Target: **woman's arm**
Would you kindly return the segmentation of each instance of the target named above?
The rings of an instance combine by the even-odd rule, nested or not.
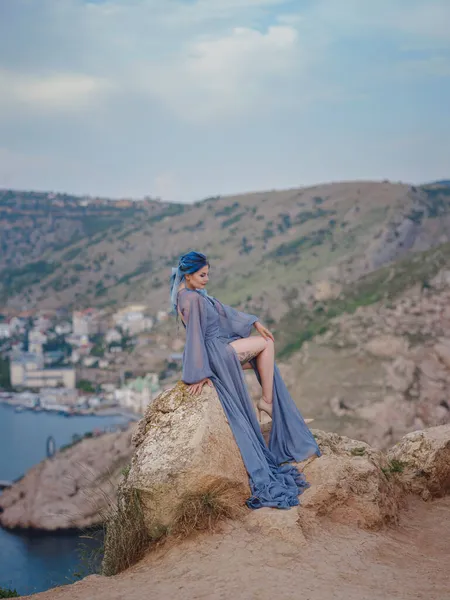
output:
[[[257,316],[240,311],[228,305],[222,303],[216,299],[214,299],[218,304],[219,313],[225,318],[222,322],[223,327],[229,330],[229,333],[233,335],[237,335],[243,338],[250,336],[253,325],[259,321]]]
[[[240,311],[228,305],[222,303],[215,298],[214,298],[220,314],[225,317],[225,321],[222,323],[225,328],[229,329],[230,334],[240,336],[242,339],[250,336],[253,325],[260,335],[266,339],[270,338],[274,341],[273,335],[267,328],[262,325],[257,316]]]

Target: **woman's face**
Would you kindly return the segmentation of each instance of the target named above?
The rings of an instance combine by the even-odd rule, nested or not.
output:
[[[210,266],[206,265],[196,272],[192,274],[188,274],[185,276],[186,280],[189,284],[189,285],[195,289],[203,289],[207,284],[209,280],[209,267]]]

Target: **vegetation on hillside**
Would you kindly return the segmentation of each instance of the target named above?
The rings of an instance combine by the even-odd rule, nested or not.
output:
[[[450,267],[450,242],[422,253],[413,254],[391,266],[384,267],[367,275],[351,285],[346,285],[338,298],[323,302],[316,302],[311,307],[304,305],[290,310],[278,324],[276,329],[280,338],[278,358],[286,358],[296,351],[300,349],[304,342],[326,332],[329,326],[331,319],[344,313],[353,313],[359,306],[367,306],[382,301],[390,301],[410,287],[417,284],[425,288],[430,286],[430,281],[443,267]]]
[[[224,302],[242,307],[250,312],[269,305],[276,308],[276,320],[291,307],[290,294],[285,290],[286,281],[293,282],[298,291],[322,278],[325,271],[331,267],[338,268],[344,281],[353,281],[373,269],[394,261],[414,247],[415,238],[408,237],[407,246],[403,246],[402,224],[419,239],[422,248],[434,247],[450,228],[450,187],[442,185],[416,187],[399,184],[364,182],[352,182],[283,191],[248,194],[232,197],[215,197],[190,205],[148,201],[142,202],[95,200],[60,194],[42,194],[31,192],[0,191],[0,226],[2,230],[0,261],[0,302],[10,306],[33,308],[49,305],[63,305],[70,309],[96,305],[106,306],[135,301],[161,307],[171,268],[182,253],[194,249],[207,253],[213,267],[209,292],[220,296]],[[387,237],[389,242],[389,251],[383,252]],[[267,307],[261,316],[270,318]],[[248,306],[241,305],[251,296]]]

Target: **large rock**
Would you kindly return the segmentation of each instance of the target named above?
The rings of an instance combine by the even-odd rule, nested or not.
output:
[[[391,359],[408,352],[408,343],[406,339],[402,337],[398,337],[391,335],[382,335],[372,339],[366,344],[365,348],[368,353],[375,357],[385,359]]]
[[[34,466],[23,478],[0,496],[0,525],[9,528],[29,528],[52,531],[60,529],[82,528],[96,525],[102,522],[110,503],[115,503],[118,483],[122,477],[121,472],[130,459],[132,452],[131,438],[132,428],[124,432],[104,434],[97,437],[83,440]]]
[[[125,485],[128,490],[138,490],[148,530],[151,535],[162,527],[170,527],[176,517],[179,504],[187,494],[206,494],[213,486],[230,485],[241,495],[242,505],[250,495],[248,476],[239,451],[214,388],[204,387],[201,395],[195,396],[188,393],[185,385],[180,381],[175,387],[162,393],[148,408],[132,439],[136,449]]]
[[[450,370],[450,339],[441,339],[438,344],[436,344],[434,348],[435,352],[442,363]]]
[[[399,356],[391,363],[386,363],[385,367],[386,375],[386,383],[396,391],[402,393],[408,392],[413,384],[416,373],[416,365],[414,361],[403,356]]]
[[[388,451],[388,459],[401,474],[401,478],[408,491],[420,495],[424,500],[445,495],[450,491],[450,425],[445,425],[415,432],[408,434]]]
[[[375,450],[367,444],[332,433],[326,433],[314,430],[314,434],[323,453],[321,457],[299,464],[311,486],[301,497],[301,507],[299,513],[300,524],[310,524],[320,517],[327,517],[336,522],[355,525],[367,529],[377,529],[385,524],[397,522],[399,511],[403,501],[402,486],[395,478],[389,476],[389,465],[383,453]]]
[[[321,280],[315,283],[314,290],[314,297],[316,301],[325,301],[337,298],[340,294],[342,290],[342,286],[340,284],[328,281],[329,280]]]

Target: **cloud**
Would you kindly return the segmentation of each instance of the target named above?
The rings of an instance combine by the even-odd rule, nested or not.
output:
[[[339,34],[362,35],[369,30],[371,34],[382,33],[410,38],[421,44],[427,44],[433,47],[450,47],[450,37],[448,33],[450,26],[450,3],[446,0],[391,0],[379,0],[375,3],[371,0],[343,0],[337,4],[334,0],[317,0],[311,13],[316,21],[331,27]]]
[[[292,77],[293,69],[301,69],[302,58],[298,55],[298,35],[294,28],[286,26],[271,26],[265,32],[243,27],[235,28],[228,34],[220,37],[206,36],[189,42],[173,61],[155,67],[149,66],[142,78],[144,88],[148,93],[168,106],[181,117],[190,120],[205,120],[243,113],[264,105],[272,105],[283,90],[283,84]],[[271,87],[274,81],[278,83],[278,88]]]
[[[56,5],[52,0],[41,0],[39,11],[24,0],[6,0],[10,21],[15,23],[22,36],[10,32],[12,27],[0,26],[0,67],[0,84],[7,93],[0,102],[19,107],[72,112],[98,106],[112,92],[126,94],[131,98],[146,97],[183,122],[210,122],[250,114],[262,114],[288,106],[300,109],[315,101],[337,101],[348,96],[343,81],[333,80],[332,70],[338,71],[340,59],[336,44],[374,34],[399,37],[402,44],[449,44],[450,38],[447,34],[450,15],[450,4],[443,0],[429,0],[426,6],[418,0],[341,0],[317,0],[302,7],[286,0],[197,0],[192,2],[159,0],[108,0],[104,2],[88,2],[81,0],[65,0]],[[390,59],[394,71],[404,58],[399,55]],[[389,80],[389,64],[383,63],[381,69]],[[3,23],[8,24],[7,11]],[[21,39],[29,39],[25,47]],[[36,72],[45,73],[37,78]]]
[[[39,77],[35,75],[16,73],[5,70],[0,70],[0,86],[2,93],[0,97],[0,106],[7,107],[17,107],[17,104],[22,105],[28,109],[30,108],[45,111],[75,111],[82,110],[98,100],[111,86],[105,81],[88,75],[76,74],[58,74]]]
[[[447,121],[444,107],[449,101],[450,1],[441,0],[305,0],[69,0],[0,0],[0,137],[3,148],[28,159],[8,158],[15,184],[96,193],[155,194],[180,200],[220,193],[323,179],[369,175],[374,164],[389,177],[403,163],[388,153],[398,136],[425,128],[435,142],[430,153],[437,163]],[[40,170],[29,157],[48,157]]]

